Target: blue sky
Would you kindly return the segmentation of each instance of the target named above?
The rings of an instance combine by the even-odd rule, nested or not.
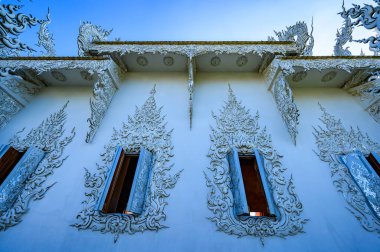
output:
[[[43,20],[47,12],[47,8],[50,7],[52,21],[49,28],[55,39],[57,54],[61,56],[77,55],[77,45],[76,41],[79,27],[81,21],[90,21],[107,29],[114,29],[109,39],[120,38],[124,40],[266,40],[268,35],[274,35],[272,30],[281,30],[301,20],[306,21],[310,27],[312,17],[314,17],[315,55],[332,55],[336,30],[341,27],[343,20],[337,13],[341,11],[341,0],[319,0],[315,1],[303,0],[172,0],[159,1],[149,0],[109,0],[105,1],[89,0],[76,1],[72,0],[36,0],[30,1],[22,0],[24,13],[30,13]],[[36,43],[36,27],[26,32],[22,39],[32,45]],[[361,48],[368,54],[367,46],[353,44],[349,46],[354,54],[359,54]],[[369,32],[362,29],[357,29],[354,34],[355,39],[365,37]],[[347,8],[353,3],[361,4],[364,2],[372,4],[373,0],[359,1],[345,0]],[[16,1],[0,1],[4,3],[19,3]]]

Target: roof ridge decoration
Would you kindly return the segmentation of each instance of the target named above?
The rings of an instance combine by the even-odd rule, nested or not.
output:
[[[81,23],[79,29],[79,34],[77,39],[78,49],[78,55],[81,56],[88,56],[88,50],[91,44],[92,43],[96,41],[103,41],[107,40],[107,38],[111,33],[113,29],[109,30],[104,30],[101,26],[92,24],[92,23],[87,21]]]
[[[4,231],[10,227],[17,225],[22,221],[21,217],[28,212],[30,202],[33,200],[39,200],[43,198],[47,192],[55,183],[48,185],[44,183],[47,179],[49,175],[53,173],[55,169],[59,168],[68,157],[63,155],[64,149],[73,139],[75,135],[75,128],[72,128],[69,134],[65,134],[65,125],[67,114],[65,110],[69,102],[66,102],[57,112],[53,113],[39,124],[39,126],[30,130],[28,134],[24,135],[24,130],[25,128],[18,132],[10,139],[9,144],[20,151],[32,146],[43,150],[47,153],[34,172],[27,180],[24,188],[19,196],[13,206],[4,212],[0,212],[0,231]]]
[[[310,56],[312,55],[312,50],[314,46],[314,38],[312,34],[314,29],[313,25],[313,21],[312,19],[311,32],[309,35],[307,24],[303,21],[299,21],[294,25],[286,27],[286,29],[281,31],[274,31],[274,32],[278,39],[278,41],[295,41],[296,43],[297,48],[301,55]],[[276,40],[273,36],[269,36],[268,39],[270,41],[276,41]]]
[[[52,35],[48,31],[47,26],[50,22],[50,11],[48,8],[47,20],[40,20],[36,18],[31,15],[27,15],[22,13],[16,13],[23,7],[22,5],[2,4],[0,7],[0,18],[4,21],[0,23],[0,57],[19,56],[21,52],[26,52],[30,55],[34,52],[36,52],[36,50],[24,43],[19,40],[19,36],[24,32],[27,27],[31,27],[40,24],[40,28],[38,34],[38,42],[37,46],[42,47],[46,50],[46,54],[50,55],[54,55],[54,44]]]
[[[271,137],[267,132],[265,126],[262,130],[258,124],[259,116],[259,112],[254,117],[237,99],[229,85],[228,96],[228,100],[218,114],[212,113],[212,116],[215,120],[216,126],[212,127],[210,136],[211,144],[208,155],[210,161],[209,172],[205,172],[206,184],[209,190],[207,197],[208,208],[213,214],[209,219],[217,225],[219,231],[240,237],[245,236],[252,236],[260,238],[263,245],[265,237],[279,237],[284,238],[287,236],[296,235],[303,232],[304,224],[309,220],[302,217],[303,207],[295,191],[294,182],[292,176],[289,178],[285,177],[286,168],[283,167],[280,160],[282,156],[273,148]],[[230,182],[229,168],[226,156],[229,151],[232,147],[236,147],[241,153],[252,153],[253,149],[258,149],[262,155],[265,161],[265,169],[268,181],[271,187],[274,200],[281,214],[281,218],[277,220],[273,218],[264,217],[256,218],[237,218],[234,213],[233,208],[233,196],[231,191]]]
[[[48,27],[47,26],[51,23],[50,14],[50,10],[48,7],[48,11],[46,20],[41,22],[40,28],[38,34],[38,43],[37,45],[44,48],[46,52],[42,55],[47,56],[55,56],[55,45],[53,35],[49,33]]]
[[[351,127],[347,130],[343,125],[342,121],[327,112],[326,108],[319,104],[322,114],[320,120],[325,125],[324,129],[320,126],[314,129],[314,135],[318,149],[316,153],[321,160],[329,164],[331,171],[331,175],[334,185],[347,202],[347,208],[356,218],[360,222],[364,229],[370,232],[374,232],[380,235],[380,220],[370,208],[365,197],[356,183],[352,178],[346,166],[338,161],[338,155],[345,154],[359,150],[366,156],[371,152],[375,152],[380,155],[380,145],[372,140],[358,128],[356,130]],[[380,196],[379,187],[374,186],[368,189]]]
[[[376,36],[370,36],[369,38],[354,40],[353,41],[366,44],[369,43],[369,49],[374,52],[375,55],[378,55],[380,51],[380,26],[379,17],[378,13],[380,12],[380,0],[373,0],[378,6],[373,6],[365,3],[363,7],[354,3],[352,8],[345,10],[344,5],[344,0],[343,1],[343,11],[339,13],[344,20],[350,19],[350,25],[352,28],[362,26],[366,29],[370,30],[374,29],[378,32]]]
[[[102,233],[111,233],[115,235],[114,242],[116,242],[120,234],[128,233],[130,235],[148,230],[157,231],[166,227],[161,223],[166,219],[165,208],[169,196],[168,189],[173,189],[179,178],[182,171],[173,172],[173,164],[169,163],[173,155],[173,146],[171,140],[172,130],[167,130],[167,124],[165,121],[165,115],[162,115],[162,107],[157,107],[155,96],[155,85],[151,91],[149,96],[141,107],[137,107],[133,116],[128,116],[128,120],[125,122],[120,130],[115,129],[110,141],[105,147],[104,153],[102,155],[102,163],[97,165],[97,172],[91,174],[85,167],[85,187],[89,190],[86,194],[86,198],[83,202],[83,208],[77,216],[77,223],[71,225],[81,230],[87,230],[98,231]],[[144,212],[138,216],[122,214],[104,214],[99,211],[94,211],[94,207],[103,189],[107,174],[115,154],[116,146],[120,146],[129,152],[138,152],[142,146],[155,154],[152,171],[152,179],[148,188],[148,192],[145,203],[146,207]]]
[[[342,28],[341,28],[337,30],[336,39],[336,43],[334,47],[334,56],[351,56],[352,54],[349,49],[349,47],[343,48],[343,46],[347,43],[352,41],[352,35],[353,29],[351,19],[347,16],[341,16],[345,19],[344,20]],[[344,1],[343,0],[342,9],[342,13],[346,12],[344,5]]]

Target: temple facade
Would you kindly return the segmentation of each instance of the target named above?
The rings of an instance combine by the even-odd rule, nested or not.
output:
[[[343,34],[347,34],[348,20],[342,29],[333,56],[311,56],[314,40],[305,23],[299,22],[265,41],[107,41],[109,32],[89,23],[82,23],[78,39],[78,57],[43,56],[37,57],[8,56],[0,59],[0,236],[0,251],[155,251],[378,251],[380,230],[380,111],[379,82],[380,56],[353,56],[344,49]]]

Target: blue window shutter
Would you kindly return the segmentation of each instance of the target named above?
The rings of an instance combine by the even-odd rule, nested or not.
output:
[[[108,171],[107,176],[105,181],[105,185],[103,190],[95,206],[95,210],[101,211],[103,208],[105,201],[110,185],[112,181],[113,175],[117,166],[119,158],[123,152],[123,151],[122,147],[118,146],[116,149],[115,155],[113,160],[112,165]]]
[[[249,214],[249,210],[245,192],[244,184],[242,176],[240,164],[238,154],[238,152],[236,148],[232,148],[230,152],[228,153],[227,158],[229,165],[231,177],[232,189],[234,200],[234,206],[235,214],[238,215]]]
[[[152,157],[153,157],[152,153],[145,149],[141,148],[139,157],[132,186],[127,205],[126,210],[133,213],[137,214],[141,214],[144,210],[146,197],[152,168]]]
[[[274,201],[272,193],[270,187],[270,185],[267,178],[266,173],[264,166],[264,160],[261,155],[257,149],[255,149],[254,152],[258,166],[259,172],[264,190],[267,201],[270,214],[276,216],[278,219],[280,216],[280,214]]]
[[[24,187],[24,183],[27,178],[32,174],[42,159],[44,158],[45,154],[42,150],[32,147],[30,147],[9,174],[4,181],[0,186],[0,211],[5,211],[11,207],[14,203]]]
[[[9,145],[1,144],[0,145],[0,158],[8,151],[9,147]]]
[[[340,156],[341,161],[348,169],[353,179],[362,192],[364,196],[365,196],[370,207],[377,216],[380,217],[380,196],[377,192],[378,188],[380,188],[380,179],[365,158],[361,152],[356,152]]]

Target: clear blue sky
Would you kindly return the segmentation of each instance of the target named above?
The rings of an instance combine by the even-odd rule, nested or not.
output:
[[[120,38],[124,40],[266,40],[268,35],[274,35],[272,30],[281,30],[302,20],[310,25],[312,17],[314,17],[315,55],[331,55],[333,48],[336,30],[341,27],[343,20],[337,13],[341,11],[341,0],[215,0],[162,0],[110,0],[106,1],[88,0],[36,0],[30,1],[22,0],[24,13],[30,13],[43,20],[47,12],[47,8],[50,7],[52,21],[49,28],[55,39],[57,55],[77,55],[77,38],[80,21],[90,21],[107,29],[114,29],[109,39]],[[25,33],[22,39],[32,45],[36,42],[36,28]],[[346,7],[350,7],[352,2],[360,4],[364,2],[372,4],[373,0],[358,1],[346,0]],[[356,45],[351,45],[352,51],[359,55],[360,47]],[[359,30],[353,34],[359,38],[364,37],[363,33]],[[0,1],[4,3],[19,3],[14,1]],[[365,49],[369,46],[361,46]]]

